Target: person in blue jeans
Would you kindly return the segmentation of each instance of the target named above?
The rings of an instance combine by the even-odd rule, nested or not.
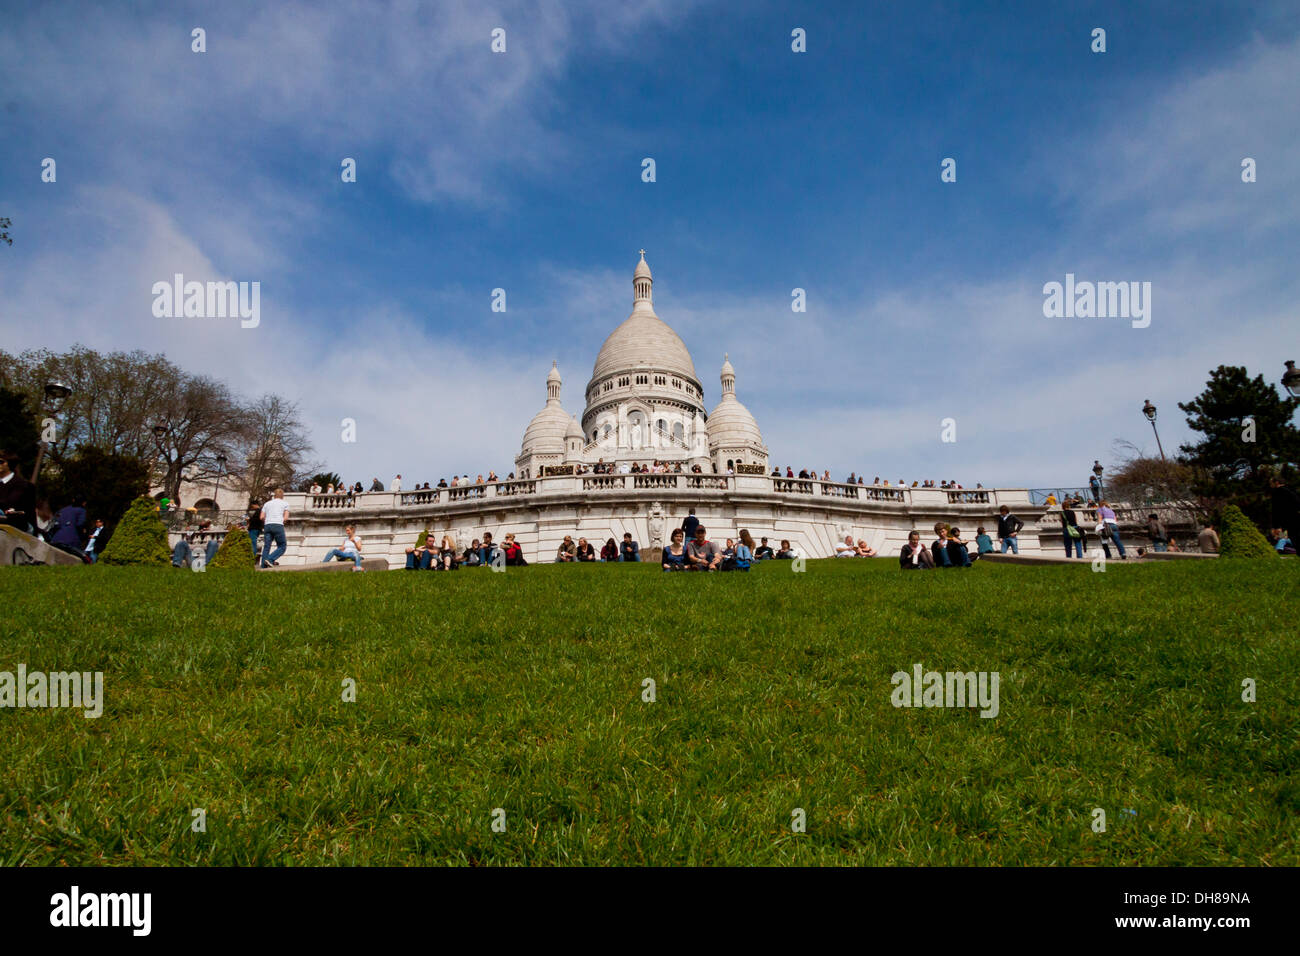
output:
[[[1084,555],[1085,540],[1083,530],[1079,527],[1076,514],[1073,509],[1074,501],[1068,499],[1063,503],[1062,512],[1062,530],[1066,556],[1072,558],[1072,549],[1076,554],[1077,558],[1082,559]]]
[[[342,560],[352,560],[354,564],[354,571],[364,570],[362,566],[361,540],[356,534],[355,525],[346,525],[345,530],[345,539],[341,547],[332,549],[323,559],[321,563],[327,563],[335,559]]]
[[[998,536],[1002,543],[1001,553],[1005,554],[1009,550],[1018,555],[1018,533],[1023,527],[1023,522],[1015,516],[1009,513],[1009,508],[1004,505],[999,508],[998,527]]]
[[[282,487],[274,491],[274,497],[267,501],[259,512],[259,516],[264,523],[264,541],[261,567],[266,568],[274,565],[287,549],[287,540],[285,532],[285,523],[289,514]],[[269,550],[274,542],[275,550]]]
[[[620,561],[640,562],[639,547],[638,543],[633,540],[630,533],[625,533],[620,548]]]
[[[492,534],[485,531],[479,551],[480,561],[479,566],[490,566],[495,558],[499,547],[494,544]]]
[[[405,570],[427,570],[431,569],[439,551],[434,534],[426,534],[426,539],[423,546],[406,549],[406,559]]]
[[[1103,540],[1110,539],[1118,549],[1121,559],[1126,560],[1127,556],[1125,549],[1120,537],[1116,514],[1109,506],[1107,501],[1101,500],[1097,512],[1099,521],[1104,527],[1102,534]]]

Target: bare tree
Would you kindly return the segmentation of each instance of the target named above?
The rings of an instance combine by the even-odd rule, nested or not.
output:
[[[296,481],[305,469],[314,471],[316,463],[307,464],[307,459],[313,450],[296,403],[274,394],[265,394],[247,408],[248,429],[243,439],[240,466],[232,471],[232,484],[252,501],[264,501],[276,487],[295,487]]]
[[[202,481],[216,476],[219,472],[218,457],[227,458],[227,465],[240,460],[240,452],[253,431],[252,419],[225,384],[206,377],[185,375],[163,395],[163,415],[156,427],[163,433],[156,441],[160,483],[167,494],[178,502],[182,479]]]

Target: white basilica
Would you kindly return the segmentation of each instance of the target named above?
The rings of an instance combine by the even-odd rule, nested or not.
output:
[[[633,275],[634,299],[632,314],[609,335],[599,351],[585,394],[587,403],[580,421],[564,410],[561,403],[561,375],[554,365],[546,379],[547,404],[533,417],[524,434],[514,473],[521,479],[573,471],[602,462],[616,467],[662,461],[671,469],[709,473],[767,473],[769,457],[754,417],[735,395],[735,371],[725,358],[721,371],[721,398],[711,413],[706,413],[703,388],[682,339],[653,311],[652,274],[642,252]]]

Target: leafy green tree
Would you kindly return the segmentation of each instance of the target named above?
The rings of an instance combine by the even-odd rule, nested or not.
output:
[[[1220,521],[1220,555],[1224,558],[1277,558],[1277,553],[1248,517],[1236,505],[1228,505],[1223,509]]]
[[[8,450],[19,456],[21,471],[24,477],[30,477],[35,460],[40,437],[40,432],[36,417],[25,394],[0,386],[0,449]]]
[[[1293,479],[1300,456],[1300,430],[1291,422],[1300,399],[1284,397],[1260,375],[1250,378],[1245,367],[1221,366],[1212,371],[1205,390],[1193,400],[1178,405],[1187,415],[1188,427],[1204,436],[1200,441],[1181,446],[1185,461],[1198,472],[1193,486],[1210,511],[1231,502],[1258,523],[1267,522],[1269,472],[1276,472]]]
[[[105,521],[105,530],[99,543],[101,550],[111,538],[116,527],[135,498],[148,496],[149,464],[132,456],[109,453],[92,446],[81,446],[74,455],[48,470],[43,468],[40,480],[40,493],[48,498],[56,508],[71,502],[85,502],[89,521],[99,518]]]
[[[159,516],[157,502],[147,497],[141,497],[133,501],[120,522],[113,538],[103,552],[100,562],[112,565],[141,565],[167,567],[171,561],[166,530]]]

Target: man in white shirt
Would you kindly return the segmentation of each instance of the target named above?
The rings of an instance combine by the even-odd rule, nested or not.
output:
[[[322,559],[322,563],[327,563],[336,558],[340,560],[354,560],[354,566],[353,571],[363,571],[362,562],[361,539],[356,533],[355,525],[346,525],[345,530],[345,539],[341,547],[333,549]]]
[[[857,556],[857,548],[851,535],[846,535],[844,541],[836,544],[836,557],[845,558],[849,558]]]
[[[402,476],[397,474],[392,484],[391,489],[394,492],[401,492]]]
[[[288,516],[287,504],[284,500],[284,492],[282,488],[277,488],[274,493],[274,497],[266,502],[261,509],[260,516],[264,523],[263,568],[275,565],[287,549],[287,540],[284,527]],[[272,543],[276,548],[271,550]]]

